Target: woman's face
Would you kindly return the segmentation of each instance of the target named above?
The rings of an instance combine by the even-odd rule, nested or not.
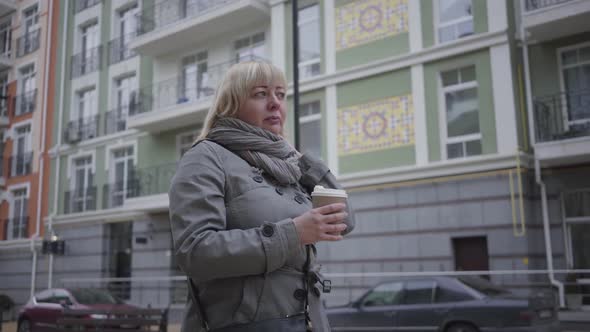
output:
[[[270,85],[262,84],[257,84],[250,90],[247,98],[237,113],[237,118],[251,125],[265,129],[278,135],[282,134],[286,116],[285,95],[286,97],[285,87],[281,84],[274,83]]]

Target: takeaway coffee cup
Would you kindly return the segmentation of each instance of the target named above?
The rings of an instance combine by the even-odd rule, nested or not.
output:
[[[345,190],[333,189],[325,188],[322,186],[315,186],[313,191],[311,195],[312,197],[312,203],[314,208],[315,208],[334,203],[346,203],[348,196]]]

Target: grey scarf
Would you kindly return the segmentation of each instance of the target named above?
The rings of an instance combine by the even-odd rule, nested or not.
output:
[[[299,155],[296,150],[289,145],[282,137],[264,129],[250,125],[236,118],[224,118],[217,121],[216,126],[210,130],[207,138],[221,145],[227,149],[235,153],[245,160],[251,165],[260,168],[269,174],[281,184],[285,185],[297,183],[301,176],[301,171],[298,165]]]

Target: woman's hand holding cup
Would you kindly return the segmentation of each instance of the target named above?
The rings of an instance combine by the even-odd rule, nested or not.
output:
[[[301,241],[302,245],[312,244],[321,241],[338,241],[344,238],[340,234],[348,227],[344,222],[349,214],[346,211],[346,205],[343,203],[334,203],[315,208],[294,219],[294,223]]]

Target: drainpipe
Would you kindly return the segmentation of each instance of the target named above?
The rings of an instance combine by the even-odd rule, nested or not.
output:
[[[541,193],[542,212],[544,235],[548,275],[551,285],[557,288],[559,296],[559,303],[560,307],[565,307],[564,288],[563,283],[555,279],[549,221],[546,187],[541,177],[540,163],[535,152],[534,152],[535,177],[536,183],[540,187]],[[535,130],[535,121],[533,109],[532,93],[530,71],[528,48],[528,36],[521,19],[520,26],[520,31],[522,43],[522,48],[524,65],[526,96],[529,132],[531,145],[534,149],[536,143]],[[525,2],[521,1],[521,17],[525,10],[524,6]]]
[[[57,212],[59,198],[60,176],[60,158],[58,152],[61,145],[62,137],[61,133],[63,120],[63,109],[65,94],[65,83],[66,79],[62,77],[60,84],[59,116],[57,132],[58,132],[57,139],[57,144],[51,149],[55,149],[56,159],[54,194],[53,195],[54,199],[53,210],[48,219],[48,230],[53,236],[53,220]],[[68,38],[69,8],[70,1],[63,1],[64,5],[64,12],[65,14],[63,34],[65,48],[62,49],[63,52],[61,62],[62,74],[67,74],[66,65]],[[52,288],[53,272],[53,254],[50,253],[48,267],[48,288]]]
[[[36,226],[35,233],[30,238],[31,249],[33,257],[31,272],[31,284],[30,293],[31,297],[34,295],[36,286],[36,277],[37,257],[38,253],[35,249],[35,240],[39,239],[41,224],[42,212],[42,197],[44,173],[44,160],[45,144],[47,108],[49,74],[51,54],[49,46],[52,33],[53,5],[53,1],[49,1],[48,27],[46,32],[45,45],[45,57],[44,80],[44,87],[42,111],[41,133],[41,147],[39,155],[39,169],[38,186]]]

